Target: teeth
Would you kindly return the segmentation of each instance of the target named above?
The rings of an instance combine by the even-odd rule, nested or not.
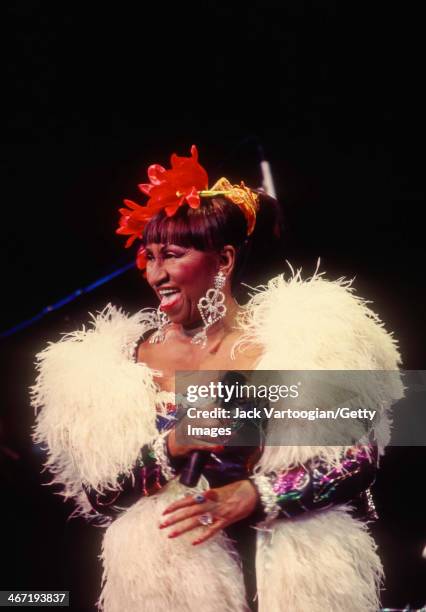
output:
[[[163,290],[159,292],[161,296],[162,295],[169,295],[173,293],[175,293],[179,290],[170,289],[168,290]]]

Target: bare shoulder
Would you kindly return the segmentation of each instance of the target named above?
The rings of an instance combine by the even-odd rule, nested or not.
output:
[[[158,343],[154,343],[150,342],[150,339],[155,332],[151,332],[138,346],[137,355],[137,361],[146,363],[146,364],[151,366],[153,361],[157,361],[159,354],[159,349],[160,345]]]
[[[243,369],[250,370],[254,368],[264,352],[263,345],[253,343],[238,345],[241,335],[238,331],[229,335],[226,341],[223,345],[220,357],[225,360],[232,369]]]
[[[151,338],[155,331],[150,334],[139,344],[137,352],[137,361],[146,363],[150,367],[155,368],[163,366],[169,363],[175,352],[175,341],[172,333],[167,333],[167,349],[166,351],[164,343],[151,342]]]
[[[235,351],[235,363],[242,369],[253,369],[261,357],[263,353],[263,347],[260,345],[251,345],[243,346]]]
[[[248,357],[253,358],[260,357],[264,350],[264,346],[262,344],[253,342],[254,341],[246,342],[240,342],[243,338],[242,334],[239,330],[235,330],[229,337],[229,343],[233,348],[235,345],[235,350],[236,354],[244,355]]]
[[[150,354],[150,350],[153,345],[149,343],[149,335],[145,340],[141,341],[138,345],[137,352],[137,360],[138,362],[142,361],[146,361],[146,357]]]

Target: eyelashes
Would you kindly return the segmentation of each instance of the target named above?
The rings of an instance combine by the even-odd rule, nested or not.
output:
[[[185,253],[180,254],[174,253],[169,252],[171,253],[165,253],[163,257],[166,259],[169,258],[179,258],[183,256],[184,254]],[[153,255],[149,255],[149,253],[146,257],[147,261],[151,261],[154,259]]]
[[[151,249],[146,248],[146,260],[151,261],[155,260],[157,256],[163,259],[178,259],[186,255],[189,249],[180,247],[180,249],[177,245],[176,250],[173,250],[176,246],[170,244],[155,250],[156,256],[154,253]]]

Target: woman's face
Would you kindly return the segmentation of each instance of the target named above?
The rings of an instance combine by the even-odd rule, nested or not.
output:
[[[200,299],[213,284],[213,279],[219,268],[218,253],[201,251],[193,248],[170,244],[149,243],[146,247],[147,264],[146,269],[146,278],[160,300],[160,309],[165,312],[171,321],[189,327],[200,325],[201,318],[197,305]]]

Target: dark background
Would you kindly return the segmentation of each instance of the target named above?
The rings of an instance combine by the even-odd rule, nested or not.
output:
[[[259,144],[269,161],[286,220],[280,270],[287,270],[286,259],[309,275],[314,271],[318,257],[329,278],[354,277],[358,293],[367,298],[399,340],[405,369],[426,369],[424,316],[424,174],[423,21],[409,2],[400,11],[356,5],[342,9],[337,2],[260,3],[243,8],[206,2],[194,6],[143,5],[138,12],[127,5],[42,3],[17,1],[2,4],[3,39],[7,42],[3,53],[2,208],[2,331],[132,260],[132,253],[123,249],[124,240],[115,234],[121,198],[140,199],[136,185],[145,181],[149,163],[167,164],[171,152],[186,155],[194,142],[212,181],[223,175],[256,186],[260,184]],[[131,311],[154,302],[140,274],[133,269],[2,341],[2,388],[0,458],[2,514],[1,589],[70,589],[74,610],[91,610],[99,590],[100,568],[97,560],[102,532],[80,520],[66,521],[73,508],[40,484],[49,478],[39,474],[41,458],[30,444],[32,417],[27,388],[34,380],[34,355],[49,341],[87,321],[87,312],[98,310],[110,301]],[[383,605],[419,607],[425,603],[423,547],[426,543],[425,515],[421,500],[425,458],[424,448],[393,448],[386,454],[374,489],[380,520],[372,527],[387,574]]]

